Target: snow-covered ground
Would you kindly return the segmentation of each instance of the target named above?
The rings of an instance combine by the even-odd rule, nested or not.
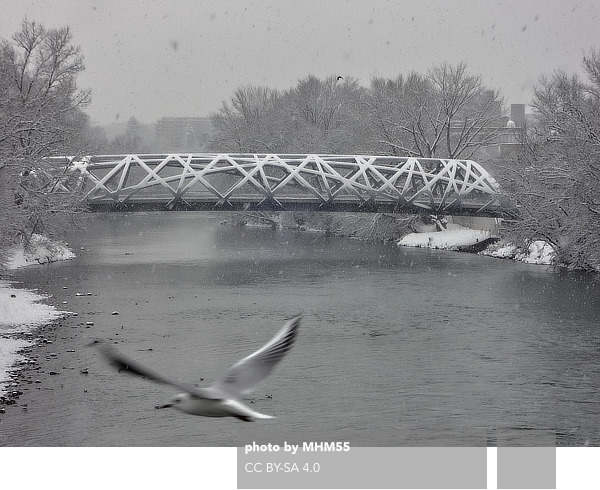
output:
[[[512,259],[532,264],[544,265],[548,265],[552,264],[555,253],[553,248],[546,242],[538,240],[533,242],[529,245],[528,249],[524,251],[515,245],[503,243],[494,245],[489,247],[480,254],[498,258],[505,258]]]
[[[0,396],[5,390],[5,384],[9,379],[8,373],[13,366],[22,359],[18,352],[26,346],[31,345],[31,341],[26,339],[29,333],[37,327],[44,325],[62,316],[64,313],[40,302],[44,297],[31,291],[13,288],[7,281],[0,281]]]
[[[0,280],[0,396],[4,393],[11,369],[22,359],[18,352],[33,342],[26,337],[36,328],[44,325],[66,314],[53,307],[39,302],[45,298],[35,292],[14,288],[8,281]],[[76,257],[64,243],[51,241],[44,237],[35,234],[32,240],[32,245],[27,252],[21,247],[16,247],[12,259],[9,263],[9,268],[14,269],[33,264],[40,264],[60,260],[70,259]]]
[[[29,248],[26,251],[22,245],[15,247],[12,258],[8,265],[9,269],[15,269],[29,265],[36,264],[42,264],[55,261],[72,259],[76,256],[63,242],[51,240],[41,235],[34,234],[31,239]]]
[[[455,224],[449,224],[445,231],[433,231],[409,234],[397,242],[399,246],[421,247],[454,250],[475,245],[492,237],[491,232],[484,230],[477,230],[468,228]],[[535,241],[529,245],[528,250],[522,250],[515,245],[498,242],[489,246],[479,254],[500,258],[508,258],[532,264],[551,265],[554,255],[554,249],[544,241]]]
[[[401,246],[430,248],[456,250],[462,247],[466,247],[471,246],[493,237],[490,231],[484,230],[478,230],[467,228],[457,224],[448,224],[447,229],[443,231],[434,231],[408,234],[397,242]]]

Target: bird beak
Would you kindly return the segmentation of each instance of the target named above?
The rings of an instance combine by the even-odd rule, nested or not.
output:
[[[154,408],[158,409],[161,409],[168,408],[173,406],[173,404],[169,403],[162,405],[158,405]]]

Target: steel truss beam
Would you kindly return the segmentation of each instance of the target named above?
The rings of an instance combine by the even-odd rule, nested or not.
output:
[[[293,210],[413,212],[501,216],[510,206],[493,177],[478,163],[468,160],[433,159],[378,156],[347,155],[207,154],[170,154],[166,155],[117,155],[93,156],[71,161],[70,170],[80,174],[79,182],[86,194],[86,199],[92,207],[192,209],[210,209]]]

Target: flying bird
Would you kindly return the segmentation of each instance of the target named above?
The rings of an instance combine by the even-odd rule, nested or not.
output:
[[[337,79],[337,81],[342,80],[344,80],[344,77],[342,76],[338,76]]]
[[[135,361],[129,359],[110,345],[100,342],[97,347],[107,360],[120,371],[143,377],[156,382],[172,386],[183,391],[171,399],[171,401],[156,408],[165,408],[172,407],[188,414],[209,417],[234,417],[247,422],[275,417],[257,412],[251,409],[241,401],[242,397],[252,392],[257,384],[267,377],[275,367],[292,347],[296,339],[301,319],[300,315],[286,322],[284,326],[269,342],[252,354],[242,359],[229,368],[220,379],[210,387],[200,388],[174,381],[141,365]]]

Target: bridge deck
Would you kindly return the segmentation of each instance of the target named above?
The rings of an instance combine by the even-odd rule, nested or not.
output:
[[[88,208],[93,211],[169,211],[173,210],[186,211],[298,211],[321,212],[344,212],[383,213],[398,214],[402,213],[413,214],[419,213],[432,214],[431,207],[440,208],[439,203],[425,202],[414,202],[409,205],[402,206],[393,202],[369,202],[359,203],[349,199],[345,201],[338,200],[334,205],[329,206],[317,200],[308,200],[304,198],[287,199],[280,205],[268,202],[261,202],[248,198],[240,197],[221,204],[217,198],[207,196],[201,199],[188,199],[179,202],[169,201],[166,197],[155,197],[139,198],[130,201],[116,202],[111,199],[99,199],[87,202]],[[460,205],[456,204],[454,210],[451,205],[444,207],[444,214],[453,215],[491,217],[498,217],[508,213],[500,213],[495,207],[489,210],[483,209],[479,203],[462,202]]]

